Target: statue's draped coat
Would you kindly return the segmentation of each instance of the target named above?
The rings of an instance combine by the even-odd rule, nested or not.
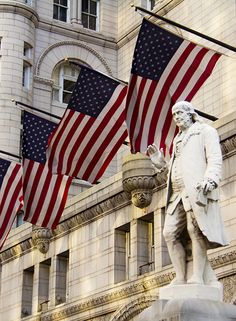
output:
[[[217,131],[212,127],[206,124],[198,122],[195,122],[188,130],[182,141],[183,143],[182,149],[180,155],[180,161],[181,171],[186,193],[188,196],[196,219],[200,229],[209,241],[209,247],[215,247],[228,244],[227,240],[225,236],[223,224],[218,203],[219,197],[219,192],[218,187],[207,195],[207,205],[204,207],[196,204],[197,196],[197,192],[196,185],[206,178],[212,179],[218,185],[221,177],[222,157]],[[170,180],[173,161],[173,156],[170,161],[167,188],[167,206],[171,193],[171,187]],[[175,145],[176,138],[174,141],[174,149]]]

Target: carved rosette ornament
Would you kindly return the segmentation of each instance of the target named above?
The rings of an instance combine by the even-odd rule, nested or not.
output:
[[[140,153],[130,154],[124,157],[122,166],[123,180],[122,179],[123,187],[125,192],[131,195],[132,202],[136,207],[140,208],[144,208],[150,205],[152,200],[153,190],[155,186],[154,171],[150,158]]]
[[[40,227],[36,226],[33,226],[32,235],[32,239],[33,245],[37,247],[40,252],[44,254],[48,252],[50,241],[52,234],[51,229],[47,228]]]

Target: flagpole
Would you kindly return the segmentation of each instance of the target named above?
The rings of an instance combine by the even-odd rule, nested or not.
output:
[[[196,109],[194,109],[198,114],[199,115],[202,117],[203,117],[212,121],[214,121],[218,120],[218,118],[212,115],[210,115]]]
[[[100,71],[98,72],[102,74],[105,76],[121,83],[125,85],[129,85],[127,84],[129,83],[122,80],[117,78],[110,75],[108,75]],[[77,63],[73,61],[71,61],[68,59],[65,60],[69,61],[69,64],[73,65],[79,68],[81,64]],[[90,67],[84,66],[85,67],[89,68]]]
[[[135,7],[135,11],[139,10],[157,18],[170,24],[184,30],[194,34],[200,37],[219,45],[228,49],[234,52],[236,52],[236,48],[230,45],[220,41],[216,39],[201,33],[195,30],[189,28],[176,22],[159,15],[139,6],[132,5],[130,6]]]
[[[17,159],[21,160],[23,158],[21,156],[10,153],[2,150],[0,150],[0,153],[13,157],[17,158]]]
[[[16,102],[13,98],[12,101],[13,102],[15,102],[15,105],[20,105],[22,106],[36,111],[42,113],[51,117],[53,117],[57,119],[61,120],[61,117],[57,115],[41,110],[35,107],[30,106],[24,103],[17,101]]]
[[[2,150],[0,150],[0,154],[1,153],[8,156],[14,157],[20,160],[22,159],[22,157],[18,155],[16,155],[12,153],[7,152]],[[89,186],[91,186],[93,185],[85,181],[80,179],[81,178],[76,177],[73,179],[76,179],[82,182],[84,182],[88,183]]]

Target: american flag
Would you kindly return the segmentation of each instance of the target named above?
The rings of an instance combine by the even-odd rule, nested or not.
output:
[[[220,54],[184,39],[144,19],[141,26],[134,52],[130,81],[127,96],[126,106],[127,110],[127,124],[131,145],[131,152],[146,152],[148,145],[155,143],[159,147],[165,149],[170,147],[176,132],[176,127],[172,119],[171,108],[177,101],[182,100],[190,101],[210,75],[217,61],[220,57]]]
[[[13,162],[0,158],[0,249],[1,249],[8,234],[9,233],[17,213],[22,207],[23,203],[22,177],[22,168],[21,164]]]
[[[89,68],[81,66],[80,74],[63,117],[58,127],[49,140],[49,146],[47,152],[49,167],[54,173],[60,173],[79,178],[94,183],[101,177],[110,162],[124,141],[127,136],[127,130],[125,122],[125,101],[127,90],[127,86],[103,74]]]
[[[44,119],[38,116],[25,111],[24,113],[23,128],[23,141],[22,145],[23,167],[23,181],[24,203],[25,215],[24,220],[39,226],[51,228],[55,228],[58,223],[64,209],[68,193],[72,178],[64,175],[56,175],[51,173],[46,162],[46,148],[49,136],[56,127],[57,125],[50,121]]]

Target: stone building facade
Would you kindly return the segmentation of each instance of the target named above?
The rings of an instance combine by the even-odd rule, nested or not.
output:
[[[158,298],[160,287],[169,283],[173,276],[173,271],[162,234],[164,217],[165,189],[164,178],[155,175],[149,166],[149,176],[143,177],[138,175],[126,183],[122,178],[122,156],[129,151],[124,146],[112,162],[101,183],[88,189],[87,183],[77,182],[76,195],[68,200],[62,219],[55,231],[35,227],[27,223],[12,229],[0,254],[0,310],[1,320],[14,321],[22,320],[33,321],[66,320],[70,321],[135,320],[136,316]],[[80,62],[116,78],[128,81],[134,47],[142,16],[135,11],[127,0],[92,0],[88,1],[66,0],[20,0],[0,0],[0,148],[18,155],[20,150],[21,112],[15,105],[12,99],[57,115],[62,115],[78,72],[68,61]],[[224,161],[224,167],[221,185],[221,211],[230,242],[229,246],[210,251],[209,255],[212,265],[224,287],[224,302],[236,303],[236,239],[235,235],[236,219],[236,182],[235,171],[236,149],[236,114],[234,110],[236,75],[235,53],[182,30],[168,26],[158,21],[164,26],[192,40],[219,51],[223,54],[213,73],[193,100],[197,108],[220,119],[211,124],[219,131]],[[236,37],[236,4],[234,0],[201,1],[185,0],[163,0],[151,1],[137,0],[135,4],[145,7],[191,28],[234,46]],[[144,192],[144,198],[153,196],[150,205],[140,206],[132,202],[130,191],[134,189],[144,191],[141,182],[150,190]]]

